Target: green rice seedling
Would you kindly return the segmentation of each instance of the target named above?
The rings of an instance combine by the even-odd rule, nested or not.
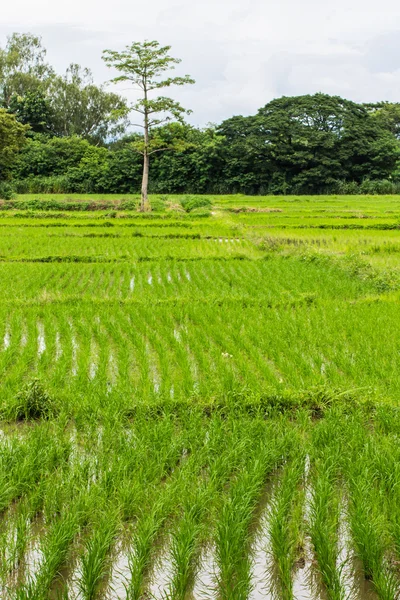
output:
[[[0,539],[0,579],[2,587],[6,589],[10,581],[15,579],[18,575],[23,566],[24,557],[28,546],[31,526],[30,519],[30,512],[28,502],[25,498],[15,506],[6,511],[3,517],[3,526]]]
[[[129,559],[129,565],[131,578],[127,587],[127,600],[138,600],[142,597],[145,580],[145,574],[149,569],[152,562],[152,550],[166,517],[164,508],[161,502],[158,502],[151,511],[140,520],[135,531],[133,539],[133,550],[130,554]]]
[[[339,407],[332,407],[327,413],[324,419],[313,428],[311,450],[311,478],[310,483],[312,487],[309,520],[309,531],[317,566],[317,570],[328,597],[337,600],[346,598],[347,592],[345,588],[342,575],[343,569],[349,567],[341,563],[342,545],[345,541],[340,539],[342,522],[344,518],[343,509],[343,497],[340,478],[342,462],[342,453],[344,429],[342,425],[345,416]]]
[[[351,529],[357,553],[363,565],[366,578],[371,580],[379,597],[385,600],[394,599],[397,595],[397,583],[394,577],[390,572],[385,559],[385,554],[388,548],[387,539],[382,516],[374,507],[374,501],[369,490],[366,485],[360,482],[351,482]]]
[[[135,526],[132,543],[132,549],[129,555],[130,580],[127,585],[127,596],[129,600],[142,598],[146,584],[146,578],[150,570],[153,560],[154,547],[162,529],[174,504],[176,497],[176,486],[181,477],[183,472],[190,468],[190,459],[182,465],[177,459],[176,449],[172,453],[173,447],[165,444],[165,438],[160,437],[158,441],[168,451],[166,457],[170,459],[165,462],[160,459],[160,455],[155,454],[155,458],[160,469],[155,470],[153,476],[158,485],[147,490],[147,498],[142,500],[143,505],[138,510],[138,519]],[[177,442],[182,451],[182,438],[177,436]],[[159,488],[160,479],[157,480],[157,476],[164,482],[163,487]],[[150,474],[145,471],[143,475],[148,479]],[[185,432],[184,437],[189,434]],[[168,418],[167,423],[171,424]]]
[[[311,541],[313,546],[321,578],[326,588],[328,597],[334,600],[341,600],[345,595],[340,576],[340,568],[337,563],[339,550],[338,545],[339,510],[340,510],[339,495],[336,485],[335,465],[329,460],[319,462],[314,466],[318,474],[313,483],[310,520],[311,518],[310,531]]]
[[[43,557],[40,569],[31,585],[32,598],[41,598],[45,597],[49,590],[60,569],[66,561],[71,544],[78,531],[79,524],[78,515],[73,512],[69,512],[58,519],[47,530],[42,545],[42,553]]]
[[[2,444],[0,456],[0,475],[2,482],[0,496],[0,510],[4,510],[12,502],[35,488],[40,480],[56,469],[65,456],[65,446],[61,440],[53,435],[50,429],[47,430],[41,427],[34,427],[27,436],[20,439],[16,436],[6,444]]]
[[[194,582],[200,558],[201,544],[205,542],[211,528],[211,521],[205,517],[212,507],[217,504],[224,487],[230,479],[235,468],[235,463],[240,462],[241,448],[247,454],[242,440],[241,446],[222,448],[221,431],[213,429],[214,422],[208,431],[207,445],[205,453],[204,462],[208,467],[198,483],[194,482],[191,486],[186,479],[182,481],[181,501],[183,514],[176,528],[172,531],[171,553],[172,575],[167,597],[182,599],[186,598],[188,591]]]
[[[269,518],[269,533],[271,541],[271,547],[276,573],[271,574],[276,587],[277,596],[285,600],[293,600],[293,580],[292,575],[300,539],[300,529],[302,501],[302,493],[301,486],[304,469],[305,455],[301,453],[298,457],[289,461],[284,470],[279,487],[273,501]]]
[[[96,596],[98,590],[107,572],[107,563],[108,553],[115,538],[116,534],[116,514],[104,513],[95,525],[95,529],[87,539],[84,545],[84,552],[81,561],[81,576],[78,583],[82,597],[86,600],[93,600]]]
[[[219,571],[218,586],[220,598],[240,598],[247,597],[251,589],[251,562],[250,558],[251,524],[256,507],[259,501],[268,476],[279,463],[285,450],[284,439],[279,438],[279,432],[269,440],[267,430],[261,438],[253,440],[252,453],[248,458],[247,463],[232,483],[231,487],[225,501],[222,505],[217,522],[216,541],[216,554]]]
[[[198,568],[203,549],[209,548],[216,568],[209,578],[210,591],[224,598],[247,597],[252,586],[252,547],[262,499],[271,469],[284,462],[267,519],[277,597],[292,598],[296,559],[316,557],[311,567],[331,598],[344,598],[340,529],[344,504],[354,549],[380,598],[393,597],[400,536],[398,423],[395,410],[379,408],[379,403],[396,401],[400,391],[398,372],[398,229],[400,202],[396,197],[212,197],[217,213],[206,219],[187,214],[144,216],[120,210],[111,220],[104,211],[91,212],[1,211],[0,251],[0,374],[1,380],[0,423],[0,553],[12,597],[43,597],[68,590],[89,597],[111,594],[119,531],[133,527],[127,597],[140,598],[153,589],[156,559],[169,568],[158,595],[180,598],[198,588]],[[57,400],[53,411],[34,399],[16,420],[16,397],[26,384],[38,379],[44,395]],[[38,548],[41,561],[23,571],[23,564]],[[79,569],[78,585],[72,591],[70,572]],[[310,470],[304,482],[305,454],[310,455]]]
[[[193,581],[195,570],[195,564],[199,551],[199,539],[202,529],[202,525],[201,521],[204,516],[204,512],[205,506],[201,500],[198,502],[194,501],[193,506],[186,510],[177,530],[173,532],[171,552],[172,564],[174,574],[170,586],[170,590],[168,596],[177,600],[185,600],[190,585]]]
[[[351,531],[356,553],[362,563],[366,579],[371,581],[380,599],[388,600],[397,597],[397,582],[388,562],[388,552],[390,548],[390,539],[388,535],[388,526],[378,490],[377,472],[374,467],[376,447],[372,440],[365,440],[365,430],[358,423],[354,421],[347,459],[346,472],[349,490],[349,517]]]

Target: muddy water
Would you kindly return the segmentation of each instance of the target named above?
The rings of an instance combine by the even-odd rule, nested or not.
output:
[[[339,525],[339,551],[337,563],[337,567],[341,574],[341,580],[344,592],[346,598],[353,600],[377,600],[377,596],[374,590],[372,583],[365,578],[361,562],[355,555],[352,549],[351,536],[347,516],[347,503],[343,502]]]
[[[18,579],[20,580],[35,582],[39,573],[41,567],[43,563],[44,558],[42,550],[42,545],[44,534],[44,523],[41,518],[37,518],[34,523],[31,524],[30,533],[30,539],[20,570],[19,568]]]
[[[279,484],[279,475],[280,471],[278,468],[271,476],[265,487],[259,502],[257,510],[254,516],[255,522],[253,533],[253,542],[251,548],[251,584],[252,588],[249,596],[249,600],[259,600],[263,599],[272,600],[273,596],[272,589],[274,589],[274,563],[271,550],[269,530],[269,525],[270,509],[276,489]]]
[[[45,334],[44,327],[43,323],[39,322],[38,321],[37,328],[38,332],[37,343],[38,346],[37,353],[39,357],[45,352],[46,348]]]
[[[72,320],[69,320],[69,325],[71,333],[72,358],[72,362],[71,371],[73,376],[76,376],[78,372],[78,362],[77,358],[78,352],[78,343],[75,336]]]
[[[268,529],[268,516],[264,514],[260,526],[260,530],[253,545],[252,568],[252,589],[249,596],[249,600],[273,599],[273,595],[271,590],[272,586],[270,580],[273,575],[273,562],[272,555],[270,551],[270,539]]]
[[[215,557],[215,548],[211,547],[205,549],[202,555],[199,569],[196,576],[192,592],[190,596],[190,600],[199,600],[208,599],[212,600],[217,598],[218,568]]]
[[[149,592],[151,598],[155,600],[164,600],[168,595],[171,589],[171,584],[173,577],[173,567],[170,552],[167,544],[160,556],[157,559],[155,563],[154,570],[150,579]]]
[[[8,326],[7,327],[4,334],[3,341],[3,349],[4,351],[8,349],[10,345],[11,341],[11,334],[9,329]]]
[[[127,596],[126,587],[128,585],[130,578],[129,556],[131,551],[130,544],[130,540],[132,536],[132,530],[130,527],[126,527],[116,545],[109,579],[105,593],[103,596],[107,600],[125,600]]]
[[[58,361],[61,357],[63,352],[62,348],[60,335],[58,331],[56,334],[55,341],[55,360]]]
[[[304,560],[299,561],[293,577],[293,589],[295,600],[308,600],[319,596],[316,588],[320,587],[313,581],[312,562],[312,552],[310,539],[307,534],[304,539]],[[309,524],[312,498],[312,491],[309,484],[310,458],[307,454],[305,461],[304,474],[305,495],[304,510],[304,521]]]
[[[106,594],[105,598],[108,600],[114,600],[117,598],[120,600],[124,600],[127,596],[126,587],[129,581],[130,575],[128,549],[122,548],[118,554],[112,568],[111,579],[108,592]]]
[[[91,345],[90,354],[89,375],[89,380],[93,380],[96,376],[98,369],[99,352],[98,347],[94,340],[92,340]]]

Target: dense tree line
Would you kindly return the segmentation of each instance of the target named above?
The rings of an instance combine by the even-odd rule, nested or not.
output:
[[[156,153],[152,159],[149,191],[161,193],[314,193],[388,193],[400,190],[400,103],[359,104],[338,97],[320,94],[274,99],[252,116],[236,116],[201,130],[181,122],[161,123],[152,134],[161,146],[170,147],[173,151]],[[126,100],[93,83],[90,71],[71,64],[64,76],[57,75],[46,62],[46,55],[39,38],[26,34],[14,34],[0,53],[0,181],[8,181],[18,192],[81,192],[136,193],[140,190],[142,174],[142,157],[135,152],[142,139],[141,133],[128,133]]]

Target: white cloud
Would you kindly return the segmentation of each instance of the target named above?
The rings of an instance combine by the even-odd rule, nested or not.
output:
[[[133,40],[156,39],[172,45],[174,54],[182,58],[181,72],[190,72],[198,82],[195,86],[177,90],[176,97],[193,110],[191,122],[202,125],[210,121],[216,122],[235,114],[250,114],[276,96],[309,93],[320,91],[340,95],[359,101],[372,101],[381,99],[400,100],[400,8],[396,0],[338,0],[334,3],[317,0],[205,0],[195,3],[184,0],[153,0],[147,3],[117,0],[110,4],[104,0],[70,0],[66,3],[43,0],[16,0],[3,6],[0,28],[0,40],[4,43],[6,35],[14,31],[31,31],[41,34],[50,60],[61,72],[72,61],[91,67],[98,82],[103,82],[112,76],[101,61],[101,53],[104,48],[121,48]]]

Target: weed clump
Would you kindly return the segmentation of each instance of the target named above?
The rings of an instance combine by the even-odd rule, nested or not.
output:
[[[180,203],[185,212],[189,213],[197,209],[209,209],[212,207],[212,203],[210,199],[206,197],[184,196],[180,199]]]
[[[39,379],[36,378],[26,384],[22,390],[17,394],[13,411],[13,416],[16,421],[30,421],[43,419],[47,420],[56,414],[57,410],[56,403],[54,399],[48,393]]]

